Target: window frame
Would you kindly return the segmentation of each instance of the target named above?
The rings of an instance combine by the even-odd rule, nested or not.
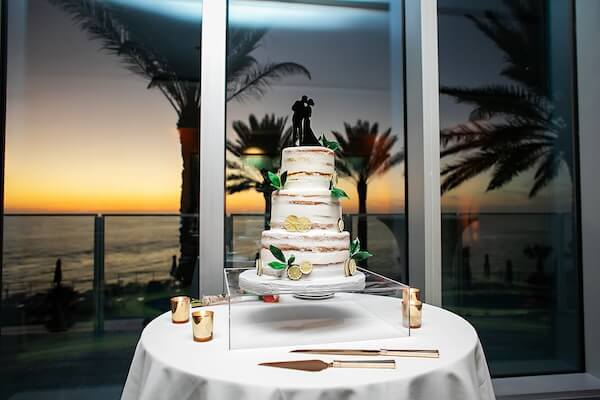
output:
[[[439,188],[439,105],[437,35],[437,0],[398,0],[400,7],[389,7],[402,15],[393,16],[401,22],[405,40],[403,51],[405,70],[403,69],[405,130],[407,161],[407,186],[408,252],[410,284],[425,289],[427,303],[441,305],[441,240]],[[203,12],[201,62],[201,99],[211,99],[201,103],[200,129],[204,132],[212,132],[200,141],[200,185],[199,270],[201,295],[222,293],[224,258],[224,210],[226,54],[227,0],[203,0]],[[594,312],[595,304],[600,298],[597,289],[600,279],[595,263],[594,246],[600,239],[600,231],[592,226],[594,219],[598,218],[591,205],[600,201],[593,169],[589,168],[590,174],[580,170],[578,190],[583,196],[579,196],[579,236],[582,248],[580,263],[585,281],[582,288],[584,328],[585,374],[565,374],[493,379],[499,397],[538,394],[571,393],[575,390],[592,390],[594,394],[600,393],[600,352],[594,351],[594,340],[600,332],[600,321]],[[7,60],[6,56],[7,0],[0,0],[0,193],[4,199],[4,174]],[[585,140],[580,140],[577,146],[581,165],[600,167],[600,160]],[[575,54],[583,52],[577,37],[581,32],[576,15],[584,12],[577,6],[586,4],[586,0],[573,0],[574,42],[573,50]],[[592,116],[582,116],[576,107],[574,117],[580,127],[587,127]],[[580,56],[575,58],[575,78],[579,76],[586,61]],[[596,93],[584,100],[600,104],[600,93]],[[583,99],[575,79],[576,98]],[[0,246],[3,238],[3,224],[0,220]],[[554,379],[559,379],[561,384],[548,385]],[[4,217],[4,204],[1,203],[0,212]],[[2,265],[2,253],[0,253],[0,269]],[[596,0],[587,0],[589,4]]]

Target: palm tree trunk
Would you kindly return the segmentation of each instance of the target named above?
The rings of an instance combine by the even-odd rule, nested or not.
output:
[[[263,190],[263,195],[265,202],[264,223],[264,229],[269,231],[270,227],[271,210],[272,206],[272,190],[265,190],[264,192]]]
[[[177,271],[177,278],[181,280],[183,284],[187,286],[191,282],[193,274],[195,262],[199,252],[197,237],[198,225],[196,221],[197,217],[193,214],[198,214],[199,210],[199,179],[198,175],[199,169],[199,131],[198,127],[178,127],[180,140],[182,159],[183,160],[181,193],[180,202],[180,213],[181,213],[179,230],[180,236],[180,256],[179,265]]]
[[[359,201],[359,206],[358,213],[359,211],[358,224],[358,237],[360,241],[361,245],[361,249],[368,250],[367,237],[367,208],[366,204],[367,198],[367,180],[361,177],[357,184],[357,189]]]

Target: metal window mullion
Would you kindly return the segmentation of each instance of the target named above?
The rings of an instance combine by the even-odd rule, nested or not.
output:
[[[199,295],[220,294],[223,290],[224,246],[224,215],[225,131],[226,57],[227,0],[203,0],[202,9],[201,76],[200,138],[199,143],[200,149],[199,166],[200,170],[199,221]]]
[[[441,228],[440,181],[439,100],[438,53],[437,32],[437,0],[405,0],[405,29],[406,51],[405,57],[406,79],[406,150],[408,241],[408,259],[410,284],[423,289],[427,303],[441,305]]]

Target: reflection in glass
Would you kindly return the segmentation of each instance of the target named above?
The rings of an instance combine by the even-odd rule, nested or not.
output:
[[[568,4],[536,0],[518,1],[487,1],[472,7],[460,1],[439,1],[441,124],[442,159],[443,291],[444,306],[467,317],[479,331],[493,374],[497,376],[579,371],[582,367],[579,290],[577,204],[575,185],[573,106],[572,13]]]
[[[338,186],[350,195],[350,200],[343,200],[345,227],[353,237],[360,237],[363,247],[375,255],[369,259],[369,268],[395,279],[406,280],[404,199],[403,142],[402,117],[397,99],[401,98],[402,86],[391,88],[392,81],[401,75],[401,37],[391,33],[398,26],[391,24],[389,6],[399,6],[400,2],[370,2],[357,4],[333,1],[324,4],[230,0],[228,22],[228,67],[239,49],[246,49],[248,59],[260,66],[284,64],[295,65],[294,69],[283,70],[256,90],[249,91],[241,98],[232,98],[229,84],[227,109],[226,128],[227,140],[226,254],[227,266],[252,266],[260,245],[261,231],[268,228],[272,189],[266,177],[268,172],[278,172],[281,149],[290,143],[293,102],[305,95],[313,100],[311,127],[317,137],[340,142],[337,160]],[[252,34],[260,38],[251,46],[242,45],[242,39]],[[228,82],[233,74],[229,66]]]
[[[101,398],[119,398],[140,331],[149,320],[168,309],[169,296],[188,293],[198,253],[198,129],[200,98],[200,64],[201,0],[180,1],[128,0],[8,0],[7,107],[4,240],[2,273],[0,398],[25,397],[42,392],[57,398],[83,398],[90,392]]]

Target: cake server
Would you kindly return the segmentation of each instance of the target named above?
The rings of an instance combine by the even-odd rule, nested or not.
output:
[[[329,368],[362,368],[385,369],[395,369],[395,360],[349,360],[345,361],[335,360],[331,362],[325,362],[321,360],[315,359],[313,360],[283,361],[279,362],[268,362],[258,364],[261,366],[265,366],[289,369],[316,372]]]
[[[383,356],[409,357],[432,358],[439,358],[439,350],[431,349],[432,350],[418,349],[377,349],[373,350],[359,349],[298,349],[290,351],[296,353],[306,353],[319,354],[336,355]]]

